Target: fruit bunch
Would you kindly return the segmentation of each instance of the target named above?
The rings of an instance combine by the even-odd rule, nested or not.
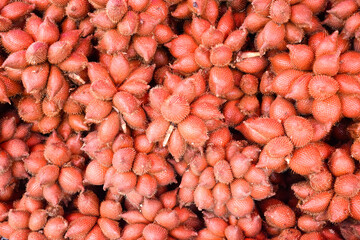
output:
[[[111,0],[1,0],[0,5],[0,172],[0,236],[9,240],[66,239],[141,239],[150,240],[182,239],[277,240],[286,239],[303,240],[310,239],[351,240],[360,238],[360,177],[359,172],[360,150],[360,0]]]

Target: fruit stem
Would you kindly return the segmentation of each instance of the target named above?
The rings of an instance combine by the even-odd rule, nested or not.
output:
[[[123,118],[122,114],[119,114],[120,121],[121,127],[121,128],[124,134],[125,133],[126,135],[127,131],[127,128],[125,120]]]
[[[162,145],[164,148],[167,144],[172,133],[174,129],[174,125],[172,124],[171,123],[167,131],[166,132],[164,140],[162,144]]]
[[[261,53],[259,52],[245,52],[243,53],[239,56],[243,59],[256,57],[260,57],[261,55]]]

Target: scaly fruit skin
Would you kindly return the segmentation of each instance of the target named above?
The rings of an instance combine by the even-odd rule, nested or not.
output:
[[[273,195],[273,186],[268,175],[272,172],[251,164],[252,161],[256,162],[259,157],[258,152],[260,149],[254,145],[248,145],[235,141],[230,141],[225,148],[220,145],[208,145],[205,151],[205,156],[196,150],[188,148],[185,152],[184,157],[184,161],[189,163],[189,169],[182,173],[182,180],[180,184],[179,195],[179,201],[181,205],[188,206],[194,202],[199,210],[212,211],[215,216],[222,217],[227,217],[231,215],[242,218],[247,216],[254,211],[254,200],[259,200],[267,198]],[[175,169],[182,163],[178,163],[174,163]],[[203,198],[204,194],[208,197]]]
[[[359,163],[360,73],[359,0],[336,1],[332,0],[235,0],[223,2],[212,0],[92,0],[7,1],[0,1],[0,43],[3,47],[0,56],[0,235],[10,239],[191,239],[351,239],[359,235]]]
[[[308,229],[306,221],[311,221],[326,220],[335,223],[341,222],[350,216],[356,216],[356,201],[359,189],[357,183],[359,180],[358,174],[354,174],[354,169],[348,168],[347,172],[334,168],[339,160],[339,154],[349,161],[349,163],[354,164],[354,160],[350,157],[349,153],[340,148],[335,150],[332,154],[327,156],[330,160],[325,165],[321,171],[317,173],[305,174],[308,179],[304,184],[294,184],[292,188],[296,196],[300,201],[298,206],[305,214],[309,214],[314,218],[307,217],[308,219],[298,223],[300,228]]]

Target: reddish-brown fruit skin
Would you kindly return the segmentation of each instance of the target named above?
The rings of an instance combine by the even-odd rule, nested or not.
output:
[[[297,45],[287,45],[287,47],[290,51],[289,56],[290,56],[290,60],[292,64],[296,69],[301,70],[310,70],[314,59],[314,53],[310,47],[306,45],[299,44]]]
[[[92,228],[96,223],[97,218],[95,217],[88,216],[84,216],[82,217],[76,218],[76,219],[70,222],[69,227],[66,232],[65,237],[72,238],[79,236],[85,237],[87,234]]]
[[[357,195],[352,198],[351,197],[350,204],[350,213],[351,217],[357,220],[359,220],[360,218],[360,194],[357,194]]]
[[[343,175],[336,178],[334,185],[334,189],[335,193],[339,195],[339,196],[346,197],[350,198],[354,196],[358,193],[360,189],[359,187],[360,183],[359,182],[360,180],[358,176],[353,174],[345,174],[347,175]]]
[[[320,100],[324,100],[332,96],[337,92],[339,88],[339,84],[338,83],[334,78],[327,76],[319,75],[315,75],[317,76],[312,77],[310,81],[308,86],[310,95],[315,99]]]
[[[219,45],[212,47],[212,48],[210,52],[210,59],[211,63],[215,66],[221,67],[225,66],[229,64],[232,58],[232,52],[231,48],[225,45]]]
[[[9,3],[6,1],[3,2],[1,7],[2,9],[1,11],[1,15],[8,18],[13,21],[19,20],[22,16],[23,17],[30,12],[34,10],[35,6],[36,5],[22,2],[15,2]]]
[[[271,2],[272,1],[266,0],[267,1],[261,0],[256,0],[252,2],[253,11],[260,15],[264,16],[268,16],[269,14],[269,8],[268,8]]]
[[[175,58],[179,58],[184,56],[190,53],[193,53],[197,47],[197,45],[192,37],[186,34],[182,34],[170,42],[164,45],[169,48],[170,52]]]
[[[252,141],[256,142],[260,144],[265,144],[275,137],[280,136],[284,134],[284,130],[282,126],[279,122],[274,119],[268,118],[253,118],[245,121],[236,127],[236,129],[240,131],[246,138]]]
[[[360,100],[358,96],[346,95],[341,95],[340,98],[342,106],[342,113],[344,117],[353,118],[358,118],[358,117],[360,114],[358,110],[359,110],[359,108]]]
[[[263,150],[260,154],[259,160],[256,166],[259,167],[263,167],[275,170],[281,167],[285,164],[285,158],[287,158],[289,154],[293,151],[293,145],[288,137],[282,136],[283,137],[278,137],[273,139],[266,145],[265,146]],[[283,146],[280,149],[279,146]]]
[[[266,218],[267,223],[272,226],[275,227],[283,229],[292,227],[295,225],[296,219],[294,211],[288,206],[284,204],[280,204],[278,205],[274,205],[269,207],[264,214]]]
[[[319,122],[326,123],[330,122],[331,123],[335,123],[340,120],[341,112],[341,102],[338,96],[337,95],[333,95],[333,96],[328,98],[325,100],[314,100],[313,104],[312,105],[312,113],[315,119],[319,121]]]
[[[313,14],[309,8],[306,5],[302,4],[296,4],[298,5],[293,5],[291,8],[291,15],[290,20],[296,25],[300,27],[306,27],[310,25],[311,23],[311,19]]]
[[[190,108],[189,104],[185,98],[180,95],[171,95],[171,96],[167,98],[164,102],[161,107],[161,112],[163,117],[168,121],[175,123],[179,123],[187,117],[190,112]]]
[[[234,126],[240,124],[241,122],[245,117],[245,115],[241,113],[238,107],[237,108],[238,101],[234,100],[230,101],[229,101],[224,105],[223,112],[224,118],[226,123],[230,125],[230,126]]]
[[[112,164],[115,169],[119,172],[127,172],[131,170],[133,162],[135,158],[136,153],[135,149],[131,148],[122,148],[115,152],[113,157],[112,160]]]
[[[342,175],[354,173],[355,169],[355,164],[354,160],[353,160],[345,149],[339,148],[334,151],[330,157],[328,163],[329,169],[333,175],[337,177]]]
[[[292,68],[292,63],[291,65],[290,57],[288,53],[280,53],[268,58],[271,63],[271,68],[274,73],[279,74],[284,71]]]
[[[349,215],[349,199],[339,196],[334,196],[331,201],[327,210],[327,214],[330,222],[337,223],[344,221]]]
[[[180,72],[184,74],[188,74],[196,72],[199,68],[199,66],[196,62],[194,53],[191,53],[191,54],[178,58],[171,67],[175,70]]]
[[[320,231],[323,227],[325,225],[325,221],[317,221],[313,216],[309,215],[301,215],[297,220],[297,225],[301,231],[307,232]]]
[[[272,83],[272,91],[282,96],[283,96],[287,95],[290,91],[292,85],[297,78],[298,78],[305,73],[304,72],[296,70],[291,69],[283,71],[281,74],[280,74],[275,77]]]
[[[33,42],[33,40],[31,36],[26,32],[19,29],[13,29],[5,33],[1,33],[1,37],[2,43],[4,47],[8,52],[12,53],[18,51],[27,49]]]
[[[210,91],[217,96],[223,96],[228,92],[234,87],[234,84],[233,75],[230,69],[227,67],[222,68],[218,67],[213,67],[210,71],[209,79],[209,83]]]
[[[348,51],[340,56],[340,64],[339,73],[354,74],[358,74],[360,71],[360,63],[358,59],[359,57],[359,53],[354,51]]]
[[[290,4],[286,1],[282,0],[278,0],[276,1],[272,1],[270,7],[270,18],[275,22],[278,24],[282,24],[287,22],[290,18],[291,13],[291,9]]]
[[[251,191],[251,187],[249,183],[243,179],[235,179],[230,185],[231,195],[232,197],[237,199],[241,199],[250,195]],[[228,200],[227,198],[226,200]]]
[[[268,174],[265,169],[259,168],[258,169],[255,165],[251,165],[244,177],[245,180],[252,184],[268,184]]]
[[[288,168],[304,178],[291,187],[300,201],[298,210],[315,216],[301,226],[299,217],[298,228],[305,233],[302,239],[336,239],[337,225],[342,232],[349,222],[360,219],[358,171],[356,160],[360,160],[358,134],[354,129],[346,129],[347,125],[360,117],[359,53],[350,50],[359,50],[359,16],[356,12],[360,0],[331,1],[287,0],[235,0],[225,4],[214,0],[165,0],[89,0],[32,0],[28,3],[9,2],[4,0],[1,4],[0,28],[3,47],[12,55],[0,59],[4,71],[0,81],[0,101],[14,104],[20,115],[0,127],[1,142],[0,161],[0,222],[0,235],[12,239],[32,238],[137,239],[216,239],[220,238],[235,239],[300,239],[300,232],[294,228],[294,216],[287,222],[284,211],[268,208],[260,217],[254,202],[274,195],[288,204],[294,211],[297,199],[283,191],[287,181],[298,181],[297,177],[288,179],[280,173]],[[33,213],[39,209],[43,210],[37,227],[18,220],[18,231],[10,208]],[[86,196],[92,184],[108,190],[102,203]],[[203,212],[206,229],[193,213],[184,213],[193,202]],[[169,100],[173,95],[182,98],[183,113]],[[167,185],[182,178],[180,187],[169,194]],[[82,214],[96,216],[84,226],[76,219],[83,218]],[[28,180],[23,198],[19,199],[16,189]],[[337,142],[349,142],[337,149],[322,141],[333,143],[333,136]],[[58,132],[56,141],[51,142],[35,131],[50,135],[49,140]],[[123,217],[128,223],[123,231],[119,228],[118,221]],[[336,32],[329,36],[322,25],[327,25]],[[68,214],[67,205],[77,209],[75,213]],[[167,17],[169,9],[179,20]],[[154,87],[152,80],[155,67],[155,82],[162,87]],[[235,135],[228,126],[238,129],[240,133]],[[101,212],[101,205],[106,202],[110,205]],[[246,41],[256,36],[255,45]],[[260,52],[248,52],[250,48],[259,48]],[[323,220],[332,225],[323,229]],[[73,134],[91,129],[92,133]],[[35,9],[40,17],[29,13]],[[344,29],[340,36],[335,28]],[[223,218],[214,220],[212,213]],[[29,123],[18,125],[20,119]],[[263,220],[269,221],[262,230]],[[91,52],[94,43],[98,51]],[[267,70],[268,58],[272,64]],[[281,33],[274,35],[274,28]],[[346,131],[350,132],[352,143]],[[180,203],[181,208],[173,209]]]
[[[253,52],[242,52],[244,53],[239,53],[239,54],[236,59],[236,63],[235,64],[236,68],[243,72],[251,74],[256,74],[263,71],[266,67],[268,63],[266,59],[267,58],[261,57],[263,56],[258,56],[259,53],[253,54],[256,56],[252,56]]]
[[[260,114],[260,104],[258,99],[253,95],[246,95],[242,97],[238,105],[238,107],[242,113],[250,117],[255,116],[259,116]]]
[[[223,43],[225,37],[222,31],[219,30],[214,28],[212,25],[211,27],[206,30],[202,35],[201,37],[202,45],[204,45],[206,47],[210,48],[219,44]]]
[[[279,136],[281,137],[274,138],[265,146],[263,150],[271,156],[274,157],[284,157],[291,153],[293,149],[293,145],[288,137],[284,136]],[[283,147],[282,148],[278,148],[279,144]]]
[[[161,117],[157,119],[156,119],[149,124],[146,130],[146,135],[147,139],[151,142],[154,142],[161,141],[164,137],[166,133],[170,126],[170,123]]]
[[[317,240],[324,240],[324,239],[323,235],[319,232],[310,232],[312,233],[307,233],[303,234],[300,238],[300,240],[308,240],[312,239]]]
[[[330,203],[331,199],[333,195],[333,192],[329,191],[324,192],[316,193],[311,196],[301,203],[299,203],[298,207],[303,211],[311,214],[320,213],[324,211]]]
[[[224,161],[218,161],[214,166],[214,171],[215,179],[219,182],[227,184],[231,183],[233,179],[233,174],[232,174],[230,165],[227,161],[223,160]]]
[[[293,154],[292,158],[290,159],[289,166],[294,172],[299,174],[302,175],[308,175],[311,173],[320,171],[320,168],[322,164],[320,153],[316,147],[309,145],[307,145],[303,147],[296,150]]]
[[[233,52],[238,51],[243,47],[246,41],[248,33],[246,29],[242,28],[241,28],[238,30],[232,31],[226,39],[225,38],[224,44],[230,47],[230,48]]]
[[[313,71],[315,74],[322,75],[334,76],[338,73],[339,69],[339,64],[340,60],[339,53],[335,53],[337,54],[330,54],[322,55],[316,58],[313,65]]]
[[[203,145],[208,138],[206,125],[204,123],[201,119],[195,116],[191,115],[184,120],[180,123],[178,125],[178,129],[183,138],[189,143],[195,146]]]
[[[306,119],[302,117],[298,116],[291,116],[284,121],[284,127],[286,134],[291,140],[296,147],[302,147],[309,143],[312,140],[313,136],[313,128],[310,122]]]
[[[47,79],[49,74],[49,65],[46,63],[43,64],[34,66],[31,66],[25,69],[22,75],[21,79],[27,93],[34,93],[38,92],[43,89],[44,89],[47,83]],[[33,80],[36,79],[36,81]]]
[[[309,175],[310,186],[316,191],[326,191],[331,189],[332,188],[333,178],[331,172],[329,171],[325,168],[323,168],[317,173],[313,173]]]
[[[67,221],[61,216],[57,216],[48,220],[44,228],[44,235],[48,238],[55,238],[53,239],[59,238],[63,238],[64,235],[68,227],[68,221]]]
[[[98,161],[94,160],[87,165],[84,175],[84,181],[94,185],[103,185],[105,181],[105,174],[108,168],[99,164]]]
[[[63,168],[60,172],[59,179],[59,183],[62,188],[65,192],[71,193],[75,193],[79,191],[83,191],[84,189],[83,182],[82,184],[83,176],[82,178],[81,173],[78,169],[71,167],[67,167],[69,168]]]
[[[36,36],[36,40],[42,42],[48,43],[49,45],[53,43],[59,39],[59,34],[60,36],[59,30],[57,26],[54,21],[50,18],[45,18],[45,19],[41,25],[40,23],[39,29]]]
[[[266,17],[253,12],[249,13],[245,19],[244,24],[244,25],[249,32],[252,33],[257,32],[265,26],[265,24],[271,20],[267,17]]]
[[[279,25],[272,21],[269,21],[264,27],[262,31],[257,35],[256,42],[257,48],[262,55],[266,53],[267,50],[281,48],[282,43],[284,42],[285,34],[285,28],[283,24]],[[275,35],[271,33],[274,32],[275,31],[279,34]]]
[[[302,40],[304,36],[304,31],[303,29],[298,27],[292,23],[290,22],[288,22],[285,26],[286,30],[286,34],[285,38],[287,41],[288,42],[292,44],[300,43]]]
[[[151,37],[138,37],[134,39],[134,48],[137,53],[146,61],[144,62],[148,62],[154,57],[156,50],[157,44],[156,40]]]
[[[285,99],[279,96],[271,103],[269,111],[269,117],[280,121],[284,121],[289,117],[295,115],[296,115],[296,110],[293,104]]]
[[[249,95],[253,95],[257,93],[258,89],[258,85],[259,83],[258,78],[253,75],[249,74],[246,74],[242,76],[239,84],[241,89],[245,94]]]
[[[351,147],[351,156],[357,160],[358,161],[360,161],[360,141],[358,140],[354,141],[354,142]]]
[[[243,217],[251,213],[255,207],[253,199],[249,196],[242,199],[237,199],[233,198],[228,201],[226,205],[231,214],[232,214],[237,217]]]

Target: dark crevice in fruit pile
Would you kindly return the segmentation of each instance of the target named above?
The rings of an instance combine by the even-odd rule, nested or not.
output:
[[[33,0],[1,0],[0,8],[0,236],[10,240],[74,239],[121,240],[143,239],[148,240],[210,240],[285,240],[360,240],[360,0]]]

